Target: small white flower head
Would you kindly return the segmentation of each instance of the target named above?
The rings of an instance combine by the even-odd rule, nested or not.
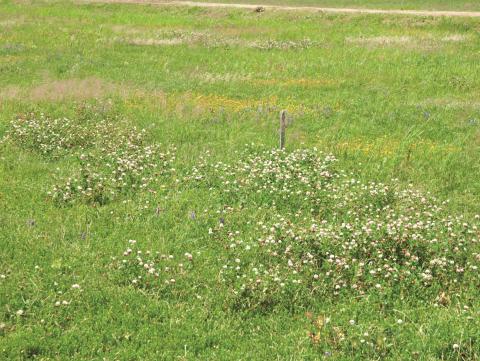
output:
[[[16,311],[16,315],[19,316],[25,315],[24,314],[24,310],[22,309],[18,309],[20,310]]]
[[[68,305],[71,303],[65,300],[63,300],[62,303],[62,305]]]
[[[349,324],[353,326],[354,324],[355,326],[355,319],[354,321],[353,319],[349,321]]]
[[[461,346],[457,344],[453,344],[453,346],[452,346],[454,350],[458,350],[460,347]]]
[[[82,287],[78,284],[74,284],[70,287],[73,289],[79,289]]]
[[[136,244],[137,241],[135,240],[129,240],[128,243],[134,245],[132,244]]]
[[[185,257],[190,261],[194,260],[193,259],[193,258],[192,254],[191,254],[187,252],[186,254],[185,252]]]
[[[397,324],[403,324],[404,321],[402,319],[398,319],[397,322]]]
[[[57,307],[61,305],[61,302],[60,301],[56,301],[55,304],[56,308]]]

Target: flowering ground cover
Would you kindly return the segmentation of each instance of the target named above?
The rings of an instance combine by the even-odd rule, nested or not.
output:
[[[476,360],[480,358],[480,127],[478,51],[478,23],[473,19],[359,15],[330,15],[309,13],[87,4],[64,2],[5,2],[0,9],[0,359],[77,360],[239,360]],[[287,109],[287,148],[278,150],[278,116],[281,109]]]

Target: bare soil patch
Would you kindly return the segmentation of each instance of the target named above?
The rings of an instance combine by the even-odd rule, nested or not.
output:
[[[480,12],[470,11],[439,11],[417,10],[398,10],[376,9],[350,8],[335,8],[308,6],[276,6],[260,4],[235,4],[199,2],[189,1],[170,1],[148,0],[79,0],[82,2],[122,3],[163,5],[178,6],[202,7],[211,8],[228,8],[249,9],[255,11],[261,6],[265,11],[271,9],[292,11],[297,10],[314,12],[337,13],[364,14],[382,14],[405,15],[439,17],[445,16],[450,17],[480,17]]]

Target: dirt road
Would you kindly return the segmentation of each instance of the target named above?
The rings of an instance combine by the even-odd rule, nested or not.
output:
[[[455,17],[480,17],[480,12],[468,11],[438,11],[416,10],[397,10],[375,9],[345,8],[334,8],[307,6],[287,6],[275,5],[249,4],[235,4],[186,1],[172,1],[150,0],[83,0],[82,2],[122,3],[146,4],[150,4],[166,6],[179,6],[202,7],[206,7],[210,8],[215,7],[249,9],[253,10],[262,7],[267,10],[270,9],[292,11],[306,11],[332,13],[373,14],[387,14],[402,15],[425,16],[442,17],[440,16]]]

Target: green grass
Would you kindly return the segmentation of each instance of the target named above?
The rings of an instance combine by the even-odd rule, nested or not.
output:
[[[0,137],[11,130],[10,123],[18,114],[33,111],[79,121],[81,113],[94,118],[127,119],[117,125],[123,129],[134,125],[146,129],[145,144],[160,143],[161,149],[176,145],[175,174],[160,177],[148,186],[152,191],[125,192],[103,205],[81,198],[64,206],[52,200],[47,193],[81,168],[77,155],[85,151],[98,156],[100,172],[107,172],[102,154],[96,153],[103,143],[83,144],[54,156],[41,154],[35,141],[15,139],[0,146],[0,274],[6,276],[0,280],[0,359],[94,359],[123,360],[146,359],[222,359],[449,360],[475,360],[480,358],[479,281],[449,287],[445,301],[421,295],[421,287],[398,298],[371,291],[361,298],[350,294],[306,299],[256,310],[233,307],[230,285],[221,281],[220,267],[228,253],[223,235],[210,235],[208,229],[219,227],[219,210],[228,205],[237,207],[237,198],[225,195],[221,181],[211,178],[211,187],[175,181],[184,178],[208,151],[213,162],[235,163],[247,143],[263,144],[264,149],[277,147],[278,112],[286,108],[292,120],[287,129],[287,151],[314,148],[337,155],[336,168],[353,172],[359,180],[391,183],[394,177],[401,188],[409,184],[442,200],[450,200],[444,212],[470,220],[479,213],[480,191],[480,86],[478,21],[474,19],[391,16],[337,15],[270,11],[263,13],[239,10],[35,2],[31,4],[4,0],[0,5]],[[172,255],[191,267],[172,292],[155,283],[150,289],[131,286],[132,273],[116,265],[132,238],[140,248]],[[252,201],[237,213],[226,216],[226,229],[240,231],[248,239],[262,236],[254,225],[260,220],[269,225],[274,214],[294,213],[297,202],[268,209],[272,198],[256,198],[247,192],[237,196]],[[320,328],[321,341],[313,341],[310,332],[319,333],[311,318],[321,315],[331,321]],[[446,8],[452,2],[430,1],[421,7]],[[112,126],[111,147],[120,139]],[[193,265],[184,257],[185,251],[193,254]],[[458,10],[475,9],[469,5],[458,5]],[[478,244],[467,249],[478,252]]]
[[[480,5],[474,1],[464,0],[458,0],[454,1],[448,0],[368,0],[370,1],[362,0],[267,0],[263,1],[243,0],[236,1],[234,0],[213,0],[208,2],[229,3],[237,3],[256,4],[275,5],[298,6],[333,7],[385,9],[422,10],[440,10],[463,11],[476,11],[480,10]]]

